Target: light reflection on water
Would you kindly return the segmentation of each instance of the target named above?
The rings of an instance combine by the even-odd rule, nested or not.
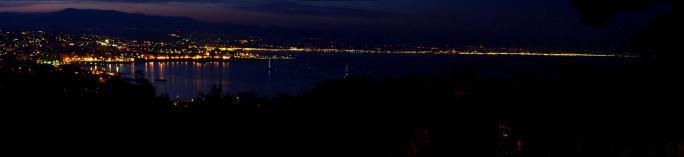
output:
[[[210,62],[153,62],[129,64],[111,64],[102,66],[111,70],[119,69],[124,77],[133,78],[136,71],[142,72],[145,78],[151,81],[159,94],[165,93],[172,97],[193,98],[200,92],[208,92],[214,84],[219,86],[226,92],[233,94],[252,91],[267,97],[274,96],[280,93],[297,94],[309,90],[316,84],[324,80],[341,79],[347,75],[368,76],[379,79],[389,76],[399,76],[433,74],[442,74],[459,67],[473,67],[476,72],[477,77],[509,77],[513,75],[539,75],[545,77],[552,77],[558,71],[560,63],[600,63],[608,68],[627,64],[626,60],[606,58],[520,57],[462,56],[396,55],[392,56],[382,55],[371,56],[367,55],[332,55],[323,54],[315,55],[297,56],[296,60]]]
[[[231,80],[230,76],[231,72],[230,67],[230,63],[226,62],[208,62],[204,63],[192,62],[150,62],[145,63],[143,72],[146,79],[150,80],[157,89],[159,93],[166,93],[172,96],[177,96],[185,98],[189,98],[195,96],[200,92],[205,92],[209,91],[210,87],[215,85],[220,87],[225,91],[231,91],[230,80]],[[124,69],[133,67],[123,66]]]
[[[273,70],[268,68],[267,62],[263,61],[259,61],[239,62],[235,63],[229,62],[160,62],[109,64],[105,66],[106,70],[119,70],[124,78],[134,78],[136,72],[142,73],[144,78],[150,81],[156,87],[158,94],[168,94],[172,97],[191,98],[197,96],[199,92],[208,92],[212,86],[220,86],[224,92],[229,92],[233,94],[240,92],[256,92],[264,96],[270,96],[272,91],[276,91],[280,93],[294,93],[301,92],[298,87],[294,87],[287,83],[281,83],[280,90],[275,90],[271,89]],[[288,80],[289,75],[281,75],[278,77]],[[233,69],[233,64],[235,64],[241,69]],[[231,82],[237,82],[237,85],[232,85]],[[286,72],[291,70],[281,70],[279,71]],[[302,81],[309,80],[304,78]]]

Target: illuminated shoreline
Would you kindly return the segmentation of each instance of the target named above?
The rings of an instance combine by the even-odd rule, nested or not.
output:
[[[612,54],[599,54],[577,53],[545,53],[525,52],[458,52],[455,54],[460,55],[472,55],[493,56],[536,56],[567,57],[623,57],[632,58],[637,56],[622,55]]]
[[[240,53],[232,55],[218,55],[214,56],[198,55],[140,55],[133,57],[80,57],[76,56],[70,57],[65,57],[59,60],[38,60],[38,63],[56,65],[76,63],[124,63],[147,62],[181,61],[206,62],[211,62],[215,61],[224,62],[238,60],[291,60],[296,58],[289,56],[259,56],[258,53],[253,51],[253,53]],[[350,51],[312,51],[310,52],[327,53],[337,53],[360,54],[397,54],[438,55],[446,55],[481,56],[531,56],[554,57],[608,57],[631,58],[636,58],[637,56],[610,54],[573,53],[552,53],[530,52],[468,52],[451,50],[453,51],[384,51],[362,50]],[[291,51],[283,53],[293,53]]]
[[[294,57],[284,56],[270,56],[266,57],[258,56],[212,56],[162,56],[157,56],[147,55],[149,56],[137,57],[128,57],[130,58],[122,57],[113,58],[95,57],[70,57],[64,58],[60,61],[67,64],[70,63],[120,63],[143,62],[152,62],[175,61],[189,61],[202,62],[223,61],[246,60],[290,60],[295,59]]]

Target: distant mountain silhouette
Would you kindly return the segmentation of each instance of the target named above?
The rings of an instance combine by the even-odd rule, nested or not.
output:
[[[35,30],[41,30],[53,32],[80,33],[91,33],[111,35],[139,39],[156,39],[168,36],[169,32],[183,32],[202,33],[211,36],[217,34],[221,34],[239,36],[250,36],[254,35],[269,40],[281,42],[310,41],[314,43],[319,42],[327,45],[324,39],[331,39],[349,41],[364,41],[358,43],[367,43],[364,39],[369,39],[373,36],[362,33],[351,33],[342,31],[309,29],[303,28],[289,28],[273,26],[253,26],[228,23],[215,23],[205,22],[186,17],[154,16],[135,13],[129,13],[111,10],[80,9],[68,8],[60,11],[43,13],[32,13],[0,12],[0,30],[18,31]],[[381,41],[391,40],[383,37]]]
[[[219,24],[199,21],[191,18],[181,17],[155,16],[132,13],[128,13],[111,10],[77,9],[69,8],[57,12],[41,13],[16,13],[10,12],[0,13],[0,29],[11,30],[41,30],[63,32],[74,32],[79,33],[86,32],[90,32],[129,36],[132,35],[146,35],[163,34],[176,31],[197,32],[197,31],[230,33],[231,32],[256,32],[258,28],[234,24],[224,23]]]

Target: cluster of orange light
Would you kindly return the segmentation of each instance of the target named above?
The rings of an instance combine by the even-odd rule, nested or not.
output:
[[[212,57],[210,56],[195,55],[193,56],[188,55],[180,56],[171,56],[167,55],[163,56],[155,55],[141,55],[137,58],[140,58],[148,60],[181,60],[181,59],[186,60],[190,60],[207,59]]]
[[[131,57],[118,57],[114,58],[94,57],[69,57],[63,58],[63,62],[67,63],[78,62],[105,62],[107,63],[134,62],[138,59],[151,60],[195,60],[210,59],[229,60],[233,58],[239,58],[243,59],[250,58],[258,58],[258,56],[251,54],[241,53],[233,56],[229,55],[208,56],[206,55],[192,55],[194,56],[188,55],[181,56],[163,55],[140,55],[135,58]]]
[[[63,62],[67,63],[76,62],[108,62],[112,63],[119,62],[134,62],[135,60],[135,58],[130,58],[118,57],[114,58],[92,57],[67,57],[63,59]]]

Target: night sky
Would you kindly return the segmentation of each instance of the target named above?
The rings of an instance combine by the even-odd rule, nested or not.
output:
[[[208,22],[219,23],[230,23],[259,26],[273,26],[293,28],[348,32],[381,37],[406,36],[416,38],[450,40],[461,42],[480,42],[495,45],[509,46],[536,45],[567,47],[624,47],[630,36],[652,20],[657,14],[666,10],[667,6],[658,6],[644,12],[623,12],[618,15],[604,27],[589,26],[581,23],[577,13],[568,0],[404,0],[198,0],[28,0],[1,0],[0,5],[0,12],[48,12],[71,8],[103,9],[152,15],[177,16],[189,17]]]

